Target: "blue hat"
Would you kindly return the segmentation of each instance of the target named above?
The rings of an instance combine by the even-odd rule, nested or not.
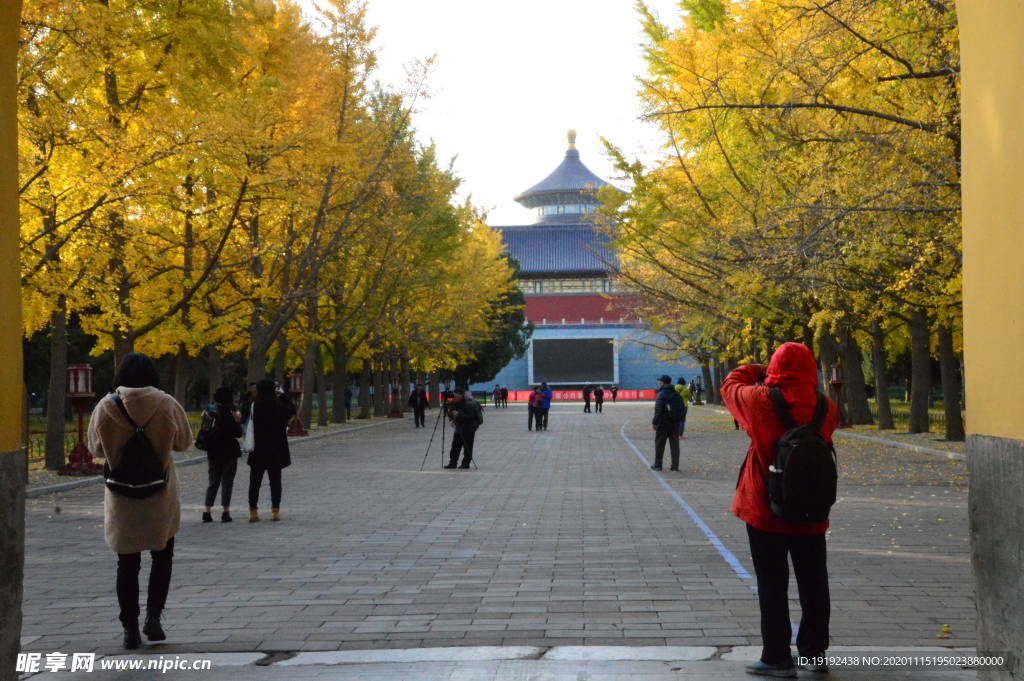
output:
[[[659,381],[663,383],[670,384],[672,383],[672,378],[668,375],[662,375],[659,379]]]

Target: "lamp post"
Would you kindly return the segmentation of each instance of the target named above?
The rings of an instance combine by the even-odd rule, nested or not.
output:
[[[84,434],[84,414],[94,396],[91,381],[92,367],[86,364],[72,364],[67,367],[67,397],[71,399],[78,415],[78,442],[70,454],[68,463],[59,469],[58,473],[62,475],[82,475],[97,474],[102,471],[102,467],[94,462],[94,458],[85,443]]]
[[[288,375],[288,393],[296,404],[296,410],[300,404],[303,388],[303,376],[301,372],[294,372]],[[302,423],[297,412],[289,425],[287,434],[290,436],[307,436],[309,433]]]
[[[845,382],[843,368],[841,364],[837,363],[830,366],[830,378],[829,382],[833,390],[839,414],[839,428],[849,428],[851,425],[847,419],[843,406],[842,391]]]
[[[701,400],[701,394],[703,390],[702,381],[702,376],[695,376],[693,380],[694,382],[696,395],[693,396],[694,400],[693,404],[696,406],[700,406],[704,404]]]

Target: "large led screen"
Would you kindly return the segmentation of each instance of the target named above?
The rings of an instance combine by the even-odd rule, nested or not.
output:
[[[609,384],[614,382],[614,346],[613,339],[607,338],[597,339],[533,339],[533,379],[535,383],[546,382],[554,384],[579,383]]]

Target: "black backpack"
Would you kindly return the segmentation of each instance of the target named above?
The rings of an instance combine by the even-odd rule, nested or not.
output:
[[[827,520],[831,507],[836,500],[838,474],[835,448],[821,433],[828,411],[828,400],[822,393],[817,393],[817,403],[812,422],[808,425],[797,425],[779,388],[772,387],[770,393],[776,412],[787,430],[774,445],[774,461],[768,472],[767,490],[772,512],[777,516],[790,522],[815,523]]]
[[[168,474],[142,427],[138,426],[128,413],[119,395],[115,393],[110,397],[118,407],[123,415],[135,431],[122,448],[119,456],[111,468],[108,463],[104,465],[104,475],[107,488],[120,495],[137,499],[146,498],[166,488]]]
[[[671,424],[678,425],[685,417],[686,410],[681,395],[672,388],[670,395],[663,404],[662,421]]]

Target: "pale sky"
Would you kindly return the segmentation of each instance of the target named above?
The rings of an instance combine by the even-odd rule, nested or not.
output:
[[[464,180],[463,190],[476,205],[490,210],[488,220],[491,225],[527,224],[533,214],[515,203],[511,197],[540,181],[561,162],[566,146],[566,130],[576,128],[581,159],[596,174],[615,183],[614,170],[600,143],[602,135],[631,154],[648,158],[658,150],[658,138],[652,126],[637,120],[636,76],[645,73],[640,53],[641,32],[632,0],[516,0],[508,3],[483,0],[369,0],[368,23],[377,27],[380,58],[379,80],[396,85],[405,81],[404,65],[437,52],[436,66],[429,87],[434,96],[420,103],[415,120],[421,140],[433,139],[443,160],[456,155],[455,169]],[[676,25],[678,12],[675,0],[647,0],[664,22]]]

